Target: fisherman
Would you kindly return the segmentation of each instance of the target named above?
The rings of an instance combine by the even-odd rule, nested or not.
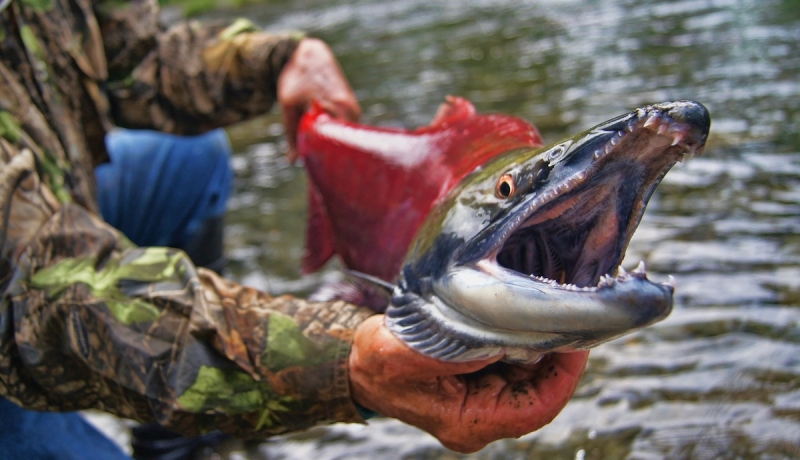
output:
[[[3,296],[0,312],[0,394],[16,405],[39,411],[70,411],[93,408],[142,422],[156,422],[190,436],[218,429],[237,437],[260,438],[333,422],[362,422],[373,410],[428,430],[449,448],[472,452],[499,438],[519,436],[539,428],[557,414],[537,412],[539,369],[499,366],[475,375],[491,362],[441,363],[412,351],[385,329],[382,316],[343,302],[316,303],[288,296],[276,297],[227,281],[209,270],[198,269],[181,250],[137,246],[98,217],[93,169],[107,160],[104,138],[114,125],[186,135],[198,134],[263,113],[276,101],[281,105],[291,159],[298,119],[312,98],[335,117],[356,120],[360,111],[352,91],[328,46],[297,34],[267,34],[240,20],[226,27],[186,22],[161,30],[155,0],[103,4],[82,0],[1,0],[0,5],[0,163],[0,284]],[[549,372],[580,374],[584,359]]]

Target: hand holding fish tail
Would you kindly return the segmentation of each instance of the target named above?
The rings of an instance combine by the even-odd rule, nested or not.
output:
[[[351,389],[354,400],[362,406],[401,420],[429,432],[447,447],[460,452],[473,452],[500,438],[518,437],[538,429],[550,422],[566,404],[573,393],[588,358],[588,352],[565,353],[549,355],[534,365],[520,366],[498,362],[502,355],[485,360],[455,363],[436,360],[416,352],[395,337],[385,326],[382,315],[376,315],[363,322],[357,330],[349,361]]]
[[[319,39],[304,38],[298,45],[290,60],[282,70],[278,82],[278,100],[282,110],[284,126],[289,148],[287,154],[291,162],[297,158],[296,141],[298,123],[302,115],[308,108],[312,100],[317,102],[326,111],[334,117],[352,121],[359,120],[361,110],[352,89],[329,46]]]

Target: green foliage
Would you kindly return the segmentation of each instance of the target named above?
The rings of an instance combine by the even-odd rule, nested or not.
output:
[[[290,367],[300,367],[317,365],[336,358],[336,347],[328,343],[322,344],[316,344],[304,335],[292,317],[274,312],[270,316],[267,346],[262,357],[262,362],[271,372],[277,372]]]
[[[218,410],[232,414],[254,412],[260,412],[256,429],[272,427],[280,423],[280,413],[290,412],[289,405],[293,402],[293,398],[286,396],[280,396],[274,392],[267,382],[254,380],[249,374],[236,370],[225,370],[201,365],[194,384],[181,395],[178,400],[182,407],[189,411],[197,413]]]
[[[163,6],[176,6],[181,8],[186,16],[196,16],[209,11],[234,8],[238,8],[253,3],[265,2],[267,0],[160,0],[159,3]]]
[[[46,290],[48,297],[52,299],[60,295],[77,282],[88,286],[95,297],[105,303],[111,313],[123,324],[131,324],[157,320],[160,311],[149,303],[129,295],[120,285],[120,280],[148,282],[179,280],[184,276],[182,263],[184,256],[182,252],[171,252],[166,248],[144,248],[138,256],[125,262],[118,259],[111,259],[98,271],[96,258],[90,257],[68,258],[38,271],[31,279],[31,286]]]
[[[48,11],[53,8],[53,0],[21,0],[21,3],[38,11]]]
[[[19,125],[10,113],[0,109],[0,137],[4,138],[11,143],[19,141],[21,130]]]

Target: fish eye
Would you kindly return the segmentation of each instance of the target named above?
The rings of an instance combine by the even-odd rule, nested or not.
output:
[[[495,193],[498,198],[504,199],[508,198],[513,195],[516,189],[516,184],[513,176],[507,173],[501,176],[496,185],[495,189]]]

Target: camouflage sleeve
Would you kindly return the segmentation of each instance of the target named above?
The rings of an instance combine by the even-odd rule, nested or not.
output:
[[[195,268],[183,252],[162,248],[137,248],[89,211],[54,194],[39,180],[37,156],[28,147],[18,150],[0,136],[0,207],[6,218],[0,222],[0,294],[0,394],[26,407],[41,410],[71,410],[95,408],[140,421],[156,420],[177,431],[192,435],[217,428],[240,437],[261,437],[338,421],[362,421],[349,395],[347,358],[355,329],[371,312],[345,303],[313,303],[287,296],[275,297],[223,280],[210,271]]]
[[[259,31],[251,22],[241,19],[231,24],[202,24],[196,21],[182,22],[162,31],[157,24],[157,5],[155,0],[135,0],[124,8],[117,3],[98,14],[109,62],[108,93],[115,123],[123,127],[151,129],[178,134],[196,134],[237,122],[268,111],[276,100],[278,76],[296,48],[301,34],[272,34]]]

